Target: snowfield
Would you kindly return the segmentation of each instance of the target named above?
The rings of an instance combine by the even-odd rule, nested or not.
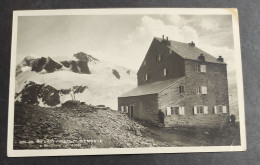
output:
[[[65,89],[71,89],[75,86],[88,86],[82,93],[75,93],[75,99],[88,104],[97,105],[104,105],[109,107],[113,109],[117,109],[117,97],[129,90],[137,86],[137,79],[136,72],[127,68],[120,66],[115,65],[107,62],[97,61],[90,61],[88,64],[91,74],[82,74],[73,72],[69,69],[64,67],[60,70],[58,70],[52,73],[47,73],[43,71],[38,73],[31,70],[29,66],[24,66],[21,73],[16,76],[16,87],[15,92],[20,93],[24,88],[27,83],[31,81],[37,84],[42,84],[49,85],[53,87],[58,90]],[[64,94],[60,93],[60,98],[61,104],[68,100],[71,100],[72,98],[71,94]],[[114,69],[119,73],[120,77],[119,79],[114,75],[112,71]],[[45,107],[44,103],[39,98],[39,106]],[[16,99],[17,100],[21,99],[19,95]],[[59,59],[55,62],[60,62]]]

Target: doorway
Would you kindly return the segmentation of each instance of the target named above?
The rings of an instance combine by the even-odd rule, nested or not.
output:
[[[133,119],[134,107],[135,106],[129,106],[129,115],[130,119]]]

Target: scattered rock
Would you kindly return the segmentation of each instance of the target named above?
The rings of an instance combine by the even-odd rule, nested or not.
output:
[[[120,79],[120,76],[117,70],[113,69],[112,68],[112,72],[114,76],[118,79]]]

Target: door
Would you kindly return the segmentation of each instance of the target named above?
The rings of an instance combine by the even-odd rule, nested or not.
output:
[[[132,120],[133,119],[134,107],[135,106],[130,106],[129,109],[129,116]]]

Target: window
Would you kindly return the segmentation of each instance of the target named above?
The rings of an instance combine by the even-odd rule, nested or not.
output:
[[[184,86],[179,86],[179,93],[184,93]]]
[[[172,52],[172,50],[169,50],[169,54],[173,53]]]
[[[148,74],[145,74],[144,78],[146,82],[148,79]]]
[[[214,113],[217,114],[227,113],[227,107],[225,106],[220,105],[216,105],[215,107],[214,105]]]
[[[171,107],[171,114],[179,115],[179,108],[181,107]]]
[[[200,65],[200,72],[202,72],[206,73],[206,65]]]
[[[168,75],[167,74],[167,70],[168,69],[164,68],[163,73],[164,76]]]
[[[156,55],[156,61],[159,62],[162,60],[162,55],[160,53],[157,57]]]
[[[199,87],[201,86],[197,87],[196,92],[198,93],[196,94],[201,94],[201,87]]]
[[[143,66],[147,65],[146,64],[146,60],[143,61]]]
[[[197,114],[208,114],[208,106],[194,106],[194,112],[195,116]]]
[[[207,86],[198,86],[196,90],[197,90],[197,94],[207,94]]]
[[[204,112],[204,107],[203,106],[199,106],[198,108],[197,106],[197,113],[199,114],[203,114]]]
[[[168,116],[173,115],[185,115],[185,111],[184,107],[175,106],[173,107],[167,107],[167,111],[166,115]]]
[[[121,106],[121,112],[126,113],[128,113],[128,106]]]
[[[206,65],[196,65],[195,70],[195,71],[200,72],[202,72],[206,73]]]

